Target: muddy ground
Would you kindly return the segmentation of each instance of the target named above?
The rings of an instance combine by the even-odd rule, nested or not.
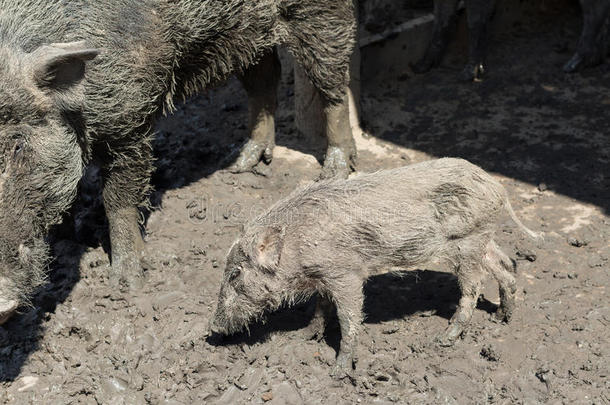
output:
[[[142,291],[124,294],[109,287],[104,218],[90,183],[85,187],[76,213],[76,235],[56,230],[50,283],[35,297],[35,308],[27,309],[0,328],[0,403],[171,404],[214,403],[330,404],[357,403],[525,403],[601,404],[610,402],[610,309],[607,289],[610,281],[610,138],[610,65],[606,64],[577,75],[565,75],[560,69],[575,46],[581,22],[575,9],[528,27],[515,26],[492,39],[489,76],[482,84],[457,82],[464,58],[459,47],[433,72],[415,77],[406,69],[380,68],[385,74],[364,80],[362,98],[364,127],[372,136],[357,134],[361,172],[398,166],[442,156],[457,156],[469,159],[494,174],[508,189],[516,212],[530,228],[546,231],[546,241],[538,246],[524,238],[508,220],[500,226],[495,239],[517,263],[518,309],[510,325],[493,322],[492,313],[499,298],[495,281],[488,279],[470,328],[453,348],[439,348],[431,342],[446,326],[459,298],[456,278],[440,265],[372,278],[366,285],[366,319],[360,341],[355,385],[329,378],[339,339],[338,327],[330,325],[323,341],[305,341],[301,335],[312,313],[311,302],[272,314],[267,324],[253,326],[250,335],[240,335],[223,342],[208,339],[207,326],[214,307],[227,251],[247,217],[319,175],[321,148],[297,135],[294,126],[292,74],[285,70],[277,125],[278,145],[273,163],[256,174],[233,175],[223,170],[246,138],[246,97],[236,80],[193,101],[159,124],[153,213],[147,219],[146,269],[147,285]]]

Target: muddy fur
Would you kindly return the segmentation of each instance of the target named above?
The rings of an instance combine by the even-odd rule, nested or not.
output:
[[[278,45],[287,45],[329,105],[340,104],[344,99],[349,58],[353,47],[355,26],[351,1],[243,0],[216,1],[210,0],[0,0],[0,141],[3,175],[0,185],[0,225],[1,277],[10,279],[11,290],[0,294],[19,297],[22,303],[45,276],[42,261],[32,261],[30,266],[17,266],[13,259],[21,243],[40,249],[48,227],[58,222],[73,200],[85,165],[95,160],[103,169],[105,210],[109,218],[113,268],[118,274],[140,272],[136,249],[140,242],[137,208],[146,205],[152,168],[151,132],[157,115],[174,110],[175,102],[184,100],[201,90],[222,82],[233,73],[242,74]],[[43,250],[33,255],[43,257]]]
[[[468,324],[477,300],[484,275],[489,272],[498,280],[502,297],[499,312],[502,319],[508,320],[514,309],[515,280],[510,273],[512,262],[492,240],[495,227],[501,214],[508,212],[522,230],[535,238],[539,236],[523,226],[515,216],[503,187],[481,169],[464,160],[445,158],[395,169],[360,175],[352,179],[319,182],[297,191],[274,205],[266,212],[249,223],[229,254],[212,330],[222,333],[231,333],[241,329],[254,319],[284,303],[294,303],[316,293],[335,304],[341,327],[342,339],[336,372],[346,372],[350,368],[359,327],[362,320],[363,283],[369,276],[383,272],[420,266],[434,259],[447,261],[457,274],[463,297],[446,333],[438,340],[443,344],[452,344]]]

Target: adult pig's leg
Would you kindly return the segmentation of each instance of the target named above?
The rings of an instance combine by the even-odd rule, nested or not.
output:
[[[257,64],[248,69],[239,77],[248,95],[248,106],[250,139],[245,145],[235,163],[230,167],[233,172],[244,172],[250,170],[262,160],[266,163],[271,163],[273,149],[275,145],[275,133],[274,116],[277,105],[277,90],[281,76],[281,67],[276,49],[274,49],[265,54]]]
[[[583,29],[578,43],[576,52],[572,57],[564,66],[564,71],[570,73],[580,70],[580,69],[598,64],[603,60],[608,49],[607,27],[610,14],[610,0],[580,0],[583,16]]]
[[[347,178],[350,172],[354,170],[356,155],[356,149],[355,142],[353,138],[349,121],[349,114],[348,99],[347,93],[338,104],[328,100],[324,100],[325,133],[327,138],[328,144],[321,176],[321,178],[325,178],[338,177]]]
[[[469,37],[469,51],[468,62],[464,68],[461,75],[462,80],[466,81],[481,80],[487,68],[487,60],[488,26],[495,7],[495,0],[466,0],[467,21]]]
[[[413,65],[412,68],[416,73],[423,73],[440,64],[447,46],[451,37],[451,34],[454,29],[457,9],[458,0],[434,0],[434,29],[432,39],[427,48],[423,58]]]
[[[152,170],[152,150],[147,139],[140,145],[113,154],[114,160],[104,165],[104,177],[103,200],[108,221],[111,247],[111,261],[112,268],[111,283],[119,287],[141,288],[143,284],[143,275],[140,261],[143,245],[140,223],[139,207],[145,204],[150,188],[150,177]]]
[[[356,24],[352,1],[341,1],[335,2],[302,2],[302,8],[293,10],[294,18],[290,20],[290,28],[293,38],[289,48],[319,94],[323,103],[325,126],[325,133],[328,143],[321,177],[347,177],[354,167],[356,156],[356,146],[350,129],[347,90],[349,79],[349,65],[355,41]]]

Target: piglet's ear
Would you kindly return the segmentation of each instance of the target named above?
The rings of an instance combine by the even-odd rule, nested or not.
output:
[[[31,61],[33,68],[33,79],[38,87],[60,91],[69,89],[78,84],[85,77],[85,72],[86,62],[92,60],[101,52],[97,49],[88,48],[83,40],[79,42],[63,43],[59,43],[43,46],[35,50],[31,55]]]
[[[257,256],[257,262],[265,269],[271,272],[275,272],[280,261],[284,237],[284,229],[276,226],[267,226],[262,232],[255,246],[255,253]]]

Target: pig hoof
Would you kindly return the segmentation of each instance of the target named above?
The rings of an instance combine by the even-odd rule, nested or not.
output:
[[[510,320],[512,316],[512,310],[507,308],[503,308],[501,305],[496,311],[494,315],[497,321],[502,322],[508,323]]]
[[[464,330],[456,324],[451,324],[444,333],[440,335],[435,338],[435,343],[442,347],[448,347],[453,346]]]
[[[347,179],[353,168],[354,153],[345,153],[340,147],[329,147],[325,157],[324,166],[320,175],[320,179],[340,178]]]
[[[333,368],[330,374],[332,378],[339,381],[343,381],[347,380],[354,385],[356,381],[352,371],[351,365],[345,364],[341,364],[338,360],[337,363]]]
[[[301,333],[303,340],[307,341],[312,340],[319,342],[323,341],[324,335],[324,330],[325,330],[324,326],[316,325],[310,325],[303,329]]]
[[[586,52],[576,52],[569,61],[565,64],[563,68],[564,72],[569,73],[574,73],[588,67],[594,66],[599,64],[603,62],[604,56],[604,52],[600,51],[588,51]]]
[[[0,298],[0,325],[6,322],[16,311],[18,307],[18,302],[15,300],[7,300]]]
[[[583,63],[584,58],[577,53],[572,56],[572,57],[564,66],[563,68],[564,72],[569,73],[573,73],[579,70]]]
[[[464,68],[460,76],[460,80],[464,82],[482,81],[485,73],[486,69],[483,63],[474,64],[468,63]]]
[[[110,279],[110,283],[113,288],[116,288],[122,292],[132,291],[136,291],[141,290],[144,286],[144,276],[140,267],[138,266],[134,268],[125,269],[127,268],[113,269]]]
[[[250,139],[242,149],[239,156],[233,165],[228,169],[234,173],[239,173],[251,171],[261,160],[268,165],[271,162],[273,149],[274,145],[267,143],[261,143],[251,140]]]

